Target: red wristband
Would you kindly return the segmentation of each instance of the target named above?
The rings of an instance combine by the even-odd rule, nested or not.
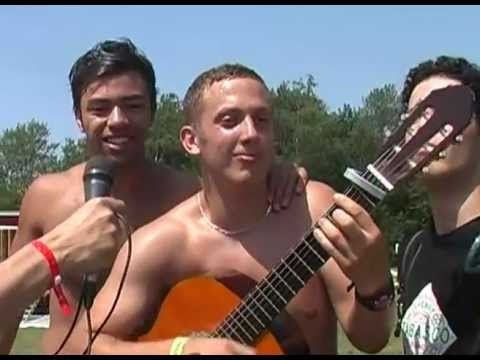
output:
[[[38,240],[33,240],[32,244],[44,257],[49,266],[50,271],[52,276],[52,283],[51,288],[53,288],[60,305],[65,316],[71,315],[71,308],[61,286],[62,279],[60,273],[57,261],[53,253],[46,244]]]

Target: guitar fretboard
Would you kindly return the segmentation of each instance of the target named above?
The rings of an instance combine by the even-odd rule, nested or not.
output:
[[[329,259],[329,255],[314,237],[312,228],[297,245],[292,248],[269,273],[266,277],[253,288],[242,301],[224,320],[213,333],[211,337],[226,337],[248,345],[253,345],[264,331],[269,328],[272,322],[281,312],[290,301],[306,284]],[[367,194],[354,186],[350,186],[344,194],[353,199],[368,211],[372,210],[377,203]],[[332,220],[331,215],[337,207],[333,204],[324,216]]]

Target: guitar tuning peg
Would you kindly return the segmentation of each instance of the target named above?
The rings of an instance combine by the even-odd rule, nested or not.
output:
[[[447,124],[440,130],[441,132],[444,136],[448,136],[453,129],[453,127],[449,124]]]
[[[463,140],[463,136],[464,135],[460,134],[456,136],[454,141],[456,142],[454,143],[460,144]]]
[[[442,159],[446,158],[446,152],[444,151],[440,151],[438,155],[439,160],[440,159]]]

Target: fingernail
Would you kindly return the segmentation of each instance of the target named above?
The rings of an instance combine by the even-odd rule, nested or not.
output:
[[[321,230],[317,228],[315,228],[313,233],[315,238],[319,243],[322,247],[325,247],[325,239],[323,234]]]

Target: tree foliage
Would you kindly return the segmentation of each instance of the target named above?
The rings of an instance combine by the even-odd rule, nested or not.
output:
[[[389,84],[371,91],[357,108],[345,103],[341,108],[331,111],[316,92],[317,83],[310,74],[305,80],[285,81],[276,88],[270,90],[274,111],[277,155],[307,167],[310,178],[327,183],[337,191],[342,192],[349,184],[343,174],[347,166],[362,171],[366,165],[374,161],[378,156],[387,134],[399,125],[399,95],[394,86]],[[49,131],[46,124],[34,120],[5,131],[0,137],[0,205],[4,210],[17,207],[26,188],[37,175],[47,172],[66,169],[87,158],[85,139],[66,139],[63,146],[48,141]],[[146,152],[148,157],[156,161],[160,161],[181,170],[197,172],[196,163],[184,152],[179,140],[179,131],[183,123],[181,99],[175,94],[165,93],[158,97],[158,109],[146,140]],[[390,193],[372,214],[382,230],[385,238],[392,246],[417,230],[428,216],[425,192],[416,182],[412,181]]]

